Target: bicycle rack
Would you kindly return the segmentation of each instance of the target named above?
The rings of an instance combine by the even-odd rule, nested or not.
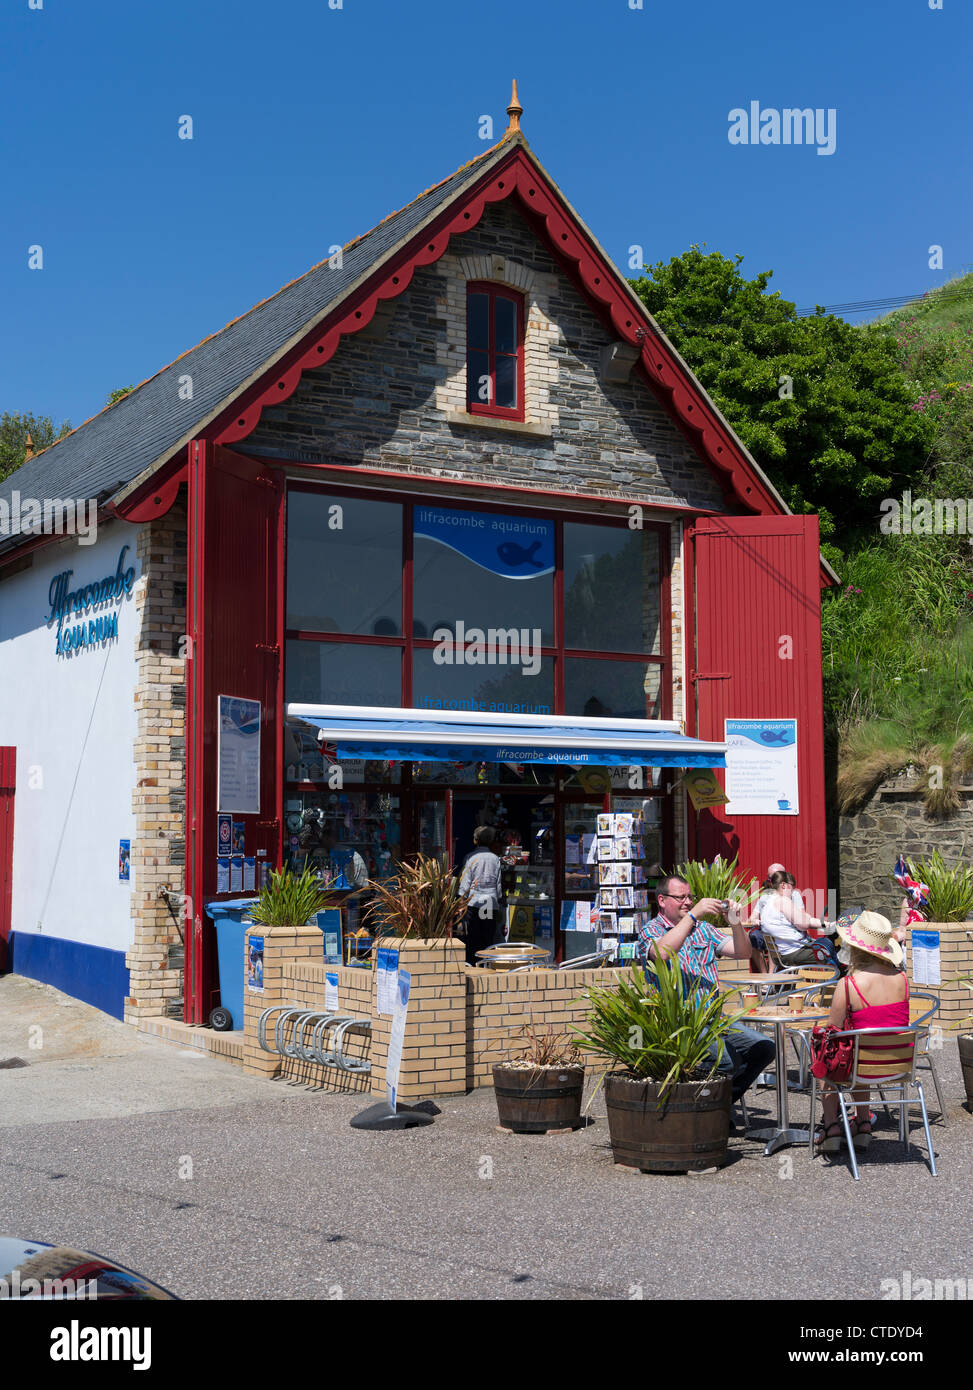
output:
[[[319,1010],[309,1010],[287,1005],[278,1005],[264,1010],[258,1022],[258,1044],[265,1051],[286,1057],[315,1062],[350,1073],[370,1073],[371,1065],[369,1060],[345,1057],[342,1044],[349,1033],[371,1034],[371,1020]],[[274,1042],[270,1043],[267,1036],[271,1015],[279,1014],[274,1025]],[[325,1046],[325,1036],[329,1028],[333,1029],[330,1048]],[[305,1040],[308,1026],[312,1026],[310,1045]]]

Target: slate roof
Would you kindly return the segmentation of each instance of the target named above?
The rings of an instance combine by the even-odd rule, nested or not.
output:
[[[0,484],[0,498],[8,500],[15,489],[24,498],[96,498],[107,501],[156,462],[161,463],[179,441],[226,403],[266,361],[297,336],[306,324],[338,301],[382,256],[396,247],[469,182],[480,176],[487,161],[505,150],[501,141],[344,248],[342,269],[332,270],[325,260],[162,369],[113,406],[106,408],[23,465]],[[179,399],[178,379],[186,373],[193,378],[193,400]],[[0,551],[16,545],[21,538],[13,537],[0,546]]]

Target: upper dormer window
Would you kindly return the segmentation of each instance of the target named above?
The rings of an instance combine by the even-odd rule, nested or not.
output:
[[[471,282],[467,292],[467,406],[468,412],[524,420],[523,345],[524,302],[521,294],[489,283]]]

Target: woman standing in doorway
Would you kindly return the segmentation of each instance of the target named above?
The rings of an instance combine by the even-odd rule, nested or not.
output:
[[[474,849],[465,862],[460,883],[460,893],[469,896],[469,905],[465,921],[466,960],[469,965],[477,965],[477,952],[492,945],[502,925],[502,864],[491,848],[494,842],[495,832],[492,826],[478,826],[473,835]]]

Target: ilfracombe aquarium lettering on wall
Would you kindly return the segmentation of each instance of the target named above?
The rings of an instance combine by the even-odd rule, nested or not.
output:
[[[120,551],[114,574],[71,591],[69,586],[73,570],[62,571],[52,579],[49,591],[50,612],[45,620],[48,627],[57,622],[56,655],[66,655],[74,651],[97,646],[118,637],[118,610],[82,621],[70,626],[63,626],[74,615],[82,615],[93,609],[116,603],[131,593],[135,580],[135,567],[124,568],[124,559],[130,547],[126,544]]]

